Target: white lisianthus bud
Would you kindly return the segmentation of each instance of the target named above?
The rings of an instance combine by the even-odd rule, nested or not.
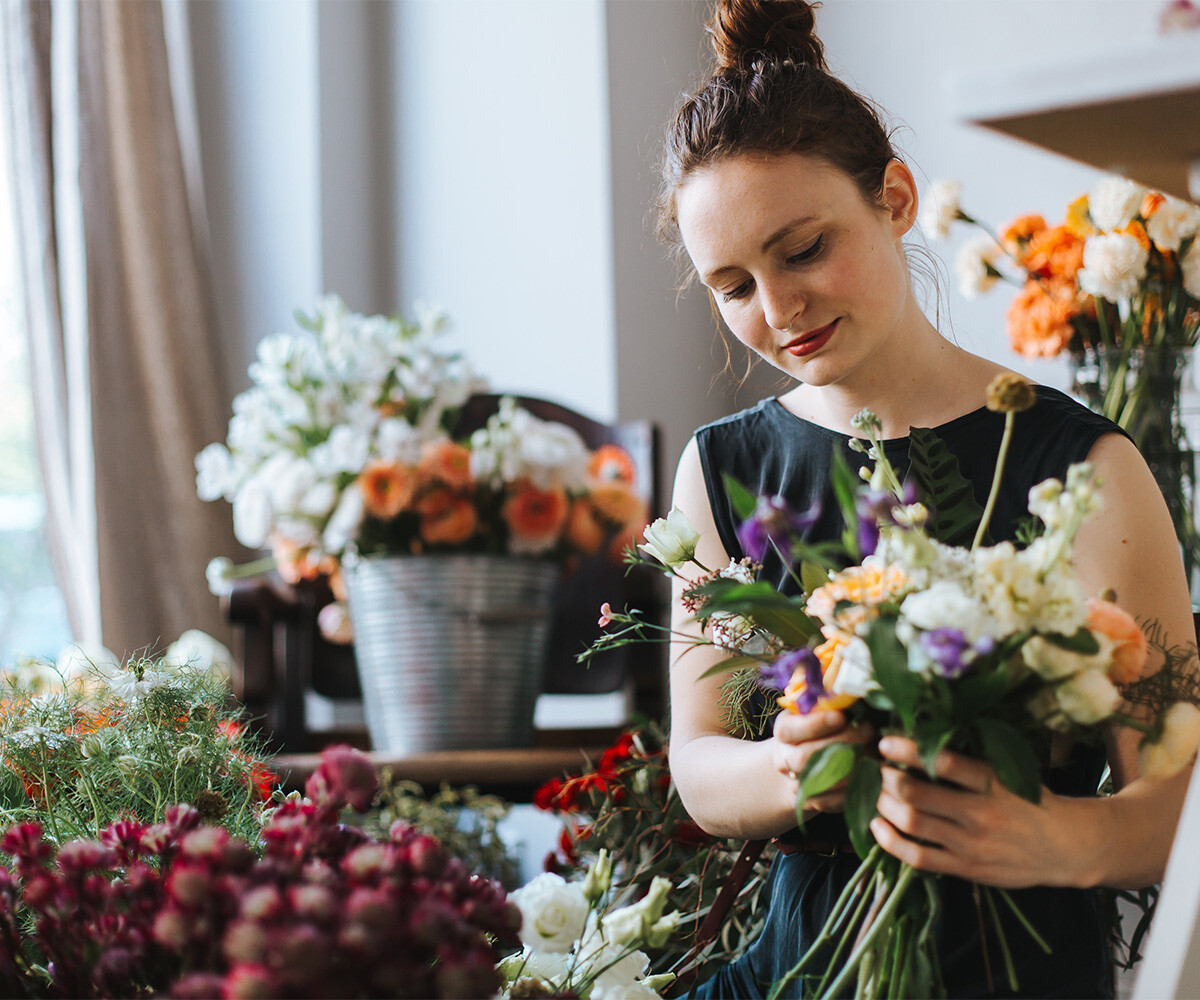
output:
[[[648,947],[652,949],[660,949],[664,947],[679,924],[682,914],[678,911],[673,911],[662,916],[646,930],[645,940]]]
[[[1116,232],[1092,236],[1084,243],[1083,268],[1078,275],[1079,286],[1082,291],[1110,301],[1117,301],[1133,297],[1146,273],[1148,252],[1134,236],[1127,233]]]
[[[522,915],[521,940],[534,951],[565,952],[570,950],[585,928],[589,905],[579,884],[569,884],[558,875],[544,872],[510,895],[509,899],[517,905]]]
[[[960,216],[960,202],[963,186],[961,182],[950,180],[940,179],[933,182],[922,200],[919,215],[919,224],[922,231],[929,240],[938,241],[948,238],[951,224]]]
[[[232,592],[235,575],[235,565],[229,557],[215,557],[208,564],[206,568],[206,577],[208,588],[213,595],[219,597],[226,597]]]
[[[1093,222],[1098,229],[1106,231],[1118,229],[1129,224],[1139,212],[1146,193],[1146,189],[1122,177],[1110,175],[1100,179],[1089,193],[1088,208]]]
[[[1161,732],[1157,740],[1144,742],[1139,753],[1139,765],[1143,775],[1150,778],[1161,778],[1173,775],[1189,764],[1200,746],[1200,709],[1190,703],[1180,702],[1172,705],[1164,713]]]
[[[1115,711],[1121,695],[1102,670],[1085,670],[1058,687],[1055,691],[1060,708],[1069,717],[1082,725],[1093,725],[1108,717]]]
[[[596,860],[589,869],[583,883],[583,893],[589,904],[594,906],[610,888],[612,879],[612,864],[607,849],[601,848],[598,853]]]
[[[603,918],[604,936],[609,943],[622,947],[636,947],[645,943],[646,926],[641,912],[633,906],[626,906],[613,910]]]
[[[659,518],[645,529],[646,542],[637,546],[670,569],[675,569],[694,559],[696,546],[699,540],[699,534],[679,509],[673,506],[666,518]]]

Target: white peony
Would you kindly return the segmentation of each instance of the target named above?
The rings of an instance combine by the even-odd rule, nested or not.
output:
[[[960,202],[963,185],[959,182],[945,179],[933,181],[921,202],[918,222],[927,239],[938,241],[948,238],[951,225],[960,215]]]
[[[1200,237],[1198,237],[1184,257],[1180,261],[1180,266],[1182,282],[1185,291],[1194,298],[1200,299]]]
[[[1145,277],[1149,252],[1134,236],[1127,233],[1107,233],[1089,237],[1085,242],[1083,256],[1083,268],[1078,275],[1079,286],[1082,291],[1110,301],[1118,301],[1131,298],[1137,293],[1140,281]]]
[[[973,299],[991,289],[1000,278],[995,265],[1004,252],[994,238],[987,234],[981,233],[970,238],[959,250],[955,259],[955,269],[959,291],[966,299]]]
[[[1107,231],[1121,228],[1129,224],[1138,213],[1146,194],[1146,189],[1122,177],[1110,175],[1101,179],[1089,193],[1088,208],[1093,222],[1098,229]]]
[[[1083,725],[1092,725],[1110,716],[1116,709],[1121,697],[1119,692],[1102,670],[1086,670],[1056,687],[1055,692],[1061,710],[1070,718]]]
[[[1170,706],[1163,715],[1161,734],[1155,742],[1147,741],[1142,745],[1139,755],[1139,766],[1143,775],[1150,778],[1160,778],[1173,775],[1189,764],[1200,746],[1200,709],[1188,702],[1179,702]]]
[[[543,872],[508,897],[517,905],[522,915],[521,940],[534,951],[567,952],[583,934],[587,923],[589,906],[580,885],[567,882],[555,873]]]
[[[1146,230],[1151,239],[1161,250],[1177,252],[1185,239],[1195,236],[1200,230],[1200,207],[1173,197],[1168,197],[1146,221]]]

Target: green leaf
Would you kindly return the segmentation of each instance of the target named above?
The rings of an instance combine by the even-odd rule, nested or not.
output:
[[[772,633],[790,647],[806,646],[809,640],[819,632],[819,624],[804,612],[802,598],[789,598],[764,581],[749,584],[737,583],[727,586],[721,581],[695,588],[695,593],[709,597],[711,602],[704,609],[706,615],[719,610],[745,616],[758,626]]]
[[[862,481],[849,464],[842,448],[835,444],[833,448],[830,472],[830,481],[836,499],[841,510],[844,527],[842,538],[842,544],[850,555],[853,563],[861,560],[858,541],[856,497]]]
[[[859,857],[865,859],[875,843],[874,837],[869,828],[870,821],[878,814],[877,803],[882,784],[881,766],[879,760],[861,755],[851,771],[846,793],[845,814],[850,841]]]
[[[909,475],[916,487],[921,500],[931,513],[926,529],[931,537],[946,544],[970,546],[983,512],[975,497],[971,483],[962,475],[957,459],[932,429],[913,427],[910,431],[909,457],[910,461]]]
[[[936,777],[935,767],[937,758],[948,744],[954,731],[942,720],[926,721],[916,727],[915,738],[920,759],[926,773],[931,779]]]
[[[747,656],[734,656],[725,659],[705,670],[697,680],[701,680],[717,674],[730,672],[749,667],[758,667],[762,661],[758,658]]]
[[[993,768],[1001,782],[1012,792],[1034,803],[1040,802],[1041,782],[1038,758],[1026,738],[1012,726],[996,719],[982,718],[976,720],[975,727],[980,737],[984,757]]]
[[[865,641],[871,654],[874,677],[892,703],[906,731],[914,730],[916,705],[921,692],[922,680],[908,668],[907,652],[896,636],[894,622],[880,617],[870,625]]]
[[[1074,635],[1068,636],[1058,633],[1045,633],[1043,636],[1047,641],[1060,648],[1084,655],[1093,655],[1099,652],[1099,645],[1093,633],[1085,627],[1080,627]]]
[[[810,757],[799,774],[799,792],[796,808],[798,817],[802,817],[803,808],[806,801],[829,790],[849,775],[860,752],[860,745],[835,742],[823,746]]]
[[[976,717],[1001,701],[1009,689],[1011,680],[1007,667],[1000,665],[995,667],[968,674],[952,684],[953,706],[952,714],[956,723],[961,724],[972,723]]]
[[[805,593],[810,595],[830,580],[830,575],[825,568],[809,560],[801,562],[800,572],[801,582]]]
[[[723,479],[727,495],[734,511],[738,518],[743,521],[749,519],[756,510],[758,503],[757,497],[740,482],[728,473],[723,473]]]

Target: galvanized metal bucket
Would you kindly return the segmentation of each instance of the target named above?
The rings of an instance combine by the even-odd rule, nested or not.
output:
[[[476,554],[368,557],[346,568],[346,582],[367,725],[375,750],[404,755],[441,750],[529,746],[531,741],[533,713],[541,683],[552,600],[560,569],[550,562],[514,557]]]

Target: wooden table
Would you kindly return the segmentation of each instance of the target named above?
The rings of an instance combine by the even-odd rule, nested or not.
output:
[[[429,791],[436,790],[443,781],[453,786],[474,785],[483,793],[499,795],[513,802],[530,802],[536,788],[551,778],[581,772],[598,761],[607,744],[593,746],[538,747],[515,749],[493,749],[432,752],[402,757],[379,752],[367,752],[368,756],[379,770],[390,767],[396,778],[416,782]],[[302,789],[305,782],[319,764],[320,754],[284,754],[274,757],[272,765],[285,789]]]

